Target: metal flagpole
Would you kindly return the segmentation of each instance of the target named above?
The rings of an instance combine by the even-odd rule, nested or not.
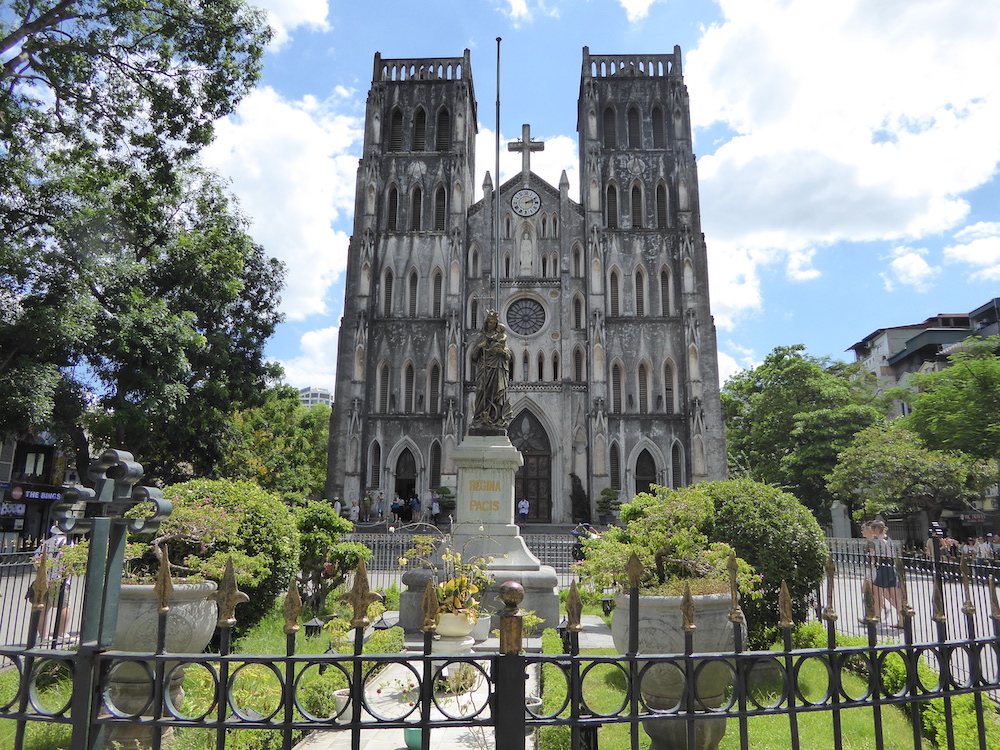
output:
[[[502,38],[497,36],[496,95],[496,127],[495,150],[495,174],[496,186],[494,190],[494,207],[495,239],[494,266],[494,309],[499,311],[500,282],[500,190],[501,184],[500,171],[500,45]]]

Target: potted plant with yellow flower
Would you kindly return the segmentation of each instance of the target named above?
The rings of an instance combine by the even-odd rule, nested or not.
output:
[[[418,535],[413,538],[413,545],[400,560],[401,565],[429,568],[432,572],[438,604],[437,633],[443,636],[466,636],[477,623],[483,602],[477,596],[493,580],[488,568],[492,558],[481,556],[463,557],[462,552],[455,549],[450,535],[440,536]]]

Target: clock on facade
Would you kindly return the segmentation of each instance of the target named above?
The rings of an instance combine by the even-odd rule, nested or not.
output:
[[[545,321],[545,311],[541,303],[533,299],[527,298],[521,298],[512,302],[507,311],[507,324],[512,331],[520,335],[531,335],[538,332],[542,327]]]
[[[540,198],[537,192],[531,189],[525,188],[517,191],[513,196],[511,200],[511,205],[514,212],[521,216],[531,216],[538,212],[540,205]]]

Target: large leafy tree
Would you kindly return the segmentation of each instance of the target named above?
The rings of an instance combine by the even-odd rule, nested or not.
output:
[[[196,152],[211,140],[214,120],[230,112],[259,77],[261,57],[269,35],[261,13],[236,0],[40,0],[14,0],[0,15],[0,279],[4,290],[0,302],[0,432],[59,422],[74,436],[82,460],[86,458],[88,434],[139,451],[145,463],[165,467],[164,476],[182,478],[178,457],[187,451],[185,471],[213,465],[212,438],[221,433],[220,416],[232,400],[249,399],[274,372],[260,353],[278,318],[274,311],[282,271],[247,236],[245,223],[217,178],[193,165]],[[96,400],[109,410],[87,430],[81,415]]]
[[[938,520],[942,510],[968,508],[973,500],[980,499],[993,473],[988,464],[961,453],[935,450],[924,447],[917,435],[900,425],[868,427],[857,435],[851,447],[844,451],[829,478],[829,488],[832,493],[845,501],[856,497],[855,507],[863,514],[904,511],[926,511],[929,521]]]
[[[982,459],[996,460],[1000,452],[1000,337],[995,336],[987,339],[967,339],[962,351],[949,357],[951,366],[941,371],[912,375],[907,383],[917,391],[897,392],[910,402],[911,411],[904,421],[931,448],[963,452]]]
[[[782,487],[793,493],[823,521],[828,520],[830,499],[824,478],[835,465],[838,452],[847,446],[857,431],[884,418],[884,406],[878,401],[867,373],[858,366],[811,357],[805,353],[802,344],[775,348],[758,367],[739,373],[726,383],[722,392],[731,474]]]
[[[225,476],[251,480],[270,491],[280,493],[288,503],[299,504],[304,498],[319,499],[322,495],[326,476],[330,407],[322,404],[310,407],[301,405],[298,391],[287,385],[270,388],[262,405],[236,411],[225,445],[220,471]]]

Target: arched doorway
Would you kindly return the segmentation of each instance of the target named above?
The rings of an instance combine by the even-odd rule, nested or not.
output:
[[[652,456],[647,450],[643,450],[636,459],[635,470],[635,493],[637,494],[651,491],[650,486],[656,483],[657,479],[656,464]]]
[[[530,503],[529,521],[550,522],[552,515],[551,490],[551,449],[549,440],[545,431],[538,419],[526,409],[514,419],[508,431],[511,442],[522,454],[524,464],[515,474],[515,505],[521,498],[526,498]]]
[[[405,501],[416,495],[416,485],[417,473],[415,460],[409,449],[404,449],[400,454],[396,462],[395,473],[395,482],[394,491]]]

